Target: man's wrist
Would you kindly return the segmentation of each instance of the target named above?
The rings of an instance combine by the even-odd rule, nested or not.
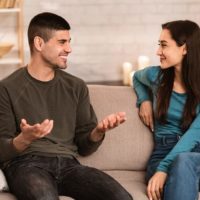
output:
[[[102,140],[105,136],[105,132],[101,132],[99,131],[95,128],[91,133],[89,139],[90,141],[94,142],[98,142]]]
[[[31,143],[31,142],[25,139],[24,138],[21,132],[19,135],[14,138],[12,142],[15,149],[19,150],[17,151],[22,151],[26,149]]]

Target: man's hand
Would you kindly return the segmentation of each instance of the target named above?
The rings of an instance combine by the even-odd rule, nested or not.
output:
[[[39,139],[45,136],[50,133],[53,127],[53,120],[51,120],[47,119],[43,121],[43,122],[39,124],[39,123],[33,125],[29,125],[25,119],[22,119],[21,122],[20,126],[22,135],[23,135],[24,139],[30,142],[34,141],[35,140]]]
[[[141,103],[139,110],[139,115],[143,123],[150,128],[152,132],[154,131],[154,127],[153,114],[152,102],[150,101],[145,101]]]
[[[53,120],[45,119],[42,123],[38,123],[33,125],[28,124],[26,120],[24,119],[22,119],[20,124],[21,132],[18,136],[13,139],[13,144],[17,150],[22,151],[28,147],[32,142],[36,140],[44,137],[50,133],[53,127]]]
[[[122,123],[126,121],[126,113],[124,112],[117,112],[119,113],[111,114],[106,117],[100,122],[99,122],[97,126],[92,132],[90,136],[91,141],[92,141],[96,142],[101,140],[103,137],[106,131],[110,130],[116,127]]]
[[[162,198],[163,191],[164,185],[166,181],[167,177],[167,174],[164,172],[156,172],[151,178],[148,183],[147,189],[147,193],[149,198],[149,200],[161,200]]]

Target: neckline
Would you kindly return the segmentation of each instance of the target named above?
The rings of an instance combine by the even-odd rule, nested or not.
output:
[[[178,95],[183,96],[187,95],[187,93],[182,93],[172,90],[173,93]]]
[[[27,67],[26,65],[24,72],[25,70],[25,76],[30,80],[37,84],[41,85],[42,86],[52,85],[56,82],[58,78],[57,74],[57,70],[55,70],[55,74],[54,78],[48,81],[42,81],[37,79],[30,75],[28,71]]]

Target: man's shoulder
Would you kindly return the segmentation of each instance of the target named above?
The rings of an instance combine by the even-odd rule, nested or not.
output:
[[[19,82],[23,76],[25,68],[23,67],[21,68],[20,68],[15,71],[3,79],[1,80],[1,84],[5,85],[10,84],[15,84],[19,83]]]
[[[14,91],[14,93],[16,93],[20,91],[21,90],[21,86],[23,83],[23,76],[24,68],[19,68],[21,69],[18,69],[11,74],[0,81],[0,91],[1,95],[5,96],[5,92],[6,94]]]
[[[58,70],[58,75],[60,80],[65,83],[72,86],[86,86],[86,83],[80,78],[67,72],[62,70]]]

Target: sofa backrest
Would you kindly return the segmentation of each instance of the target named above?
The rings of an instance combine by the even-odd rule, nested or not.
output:
[[[102,144],[96,152],[91,155],[87,157],[80,157],[79,159],[81,163],[90,166],[103,170],[145,170],[148,159],[152,151],[153,145],[152,133],[143,124],[140,120],[138,116],[138,110],[136,107],[136,96],[132,88],[127,86],[112,86],[92,85],[88,85],[89,89],[90,96],[91,102],[96,113],[99,121],[109,114],[114,113],[120,111],[125,111],[127,116],[127,121],[123,124],[116,128],[112,130],[107,132],[104,140]]]

